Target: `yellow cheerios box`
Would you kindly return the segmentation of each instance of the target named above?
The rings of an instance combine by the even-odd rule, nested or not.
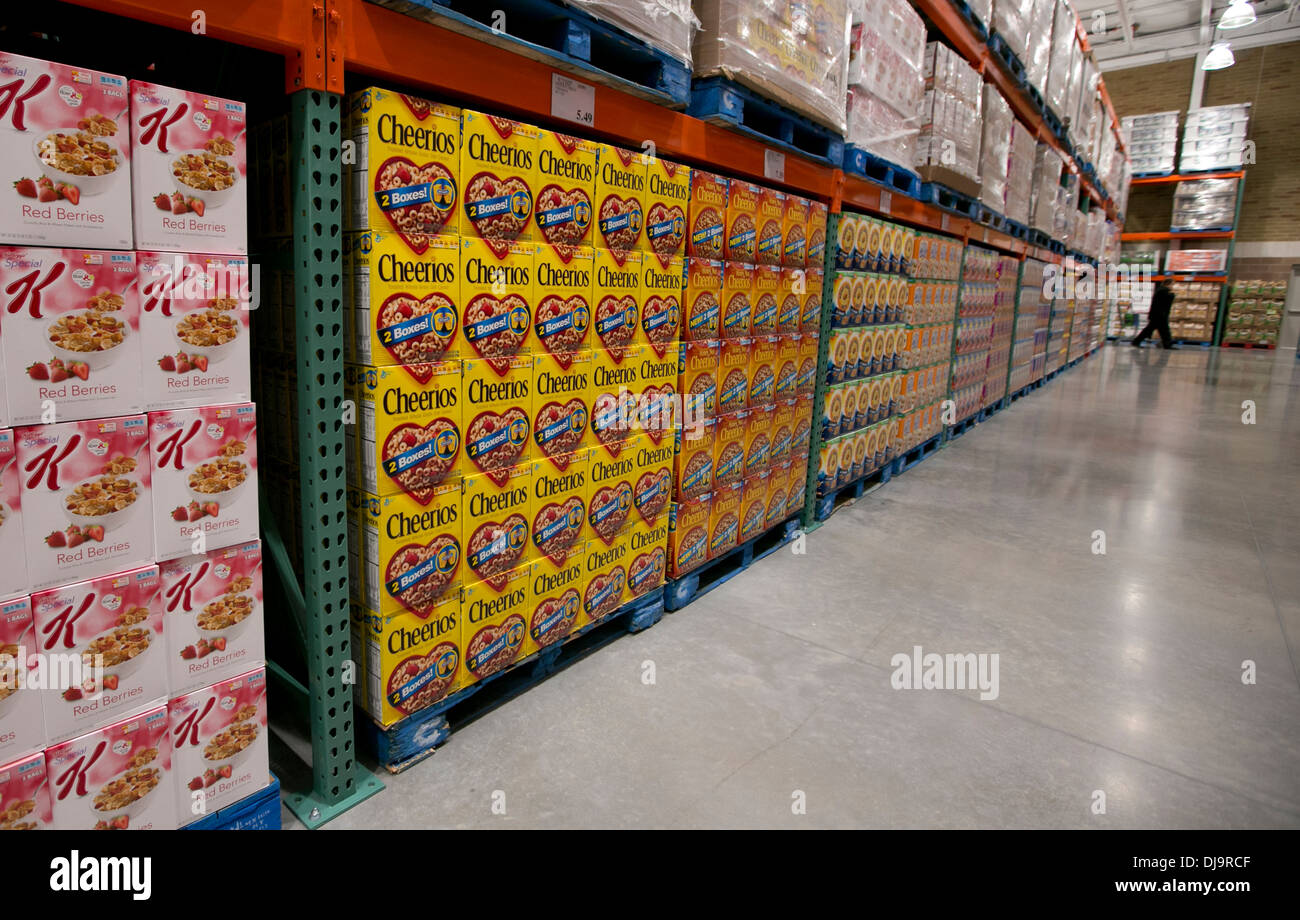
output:
[[[484,473],[503,476],[503,471],[533,458],[533,440],[531,435],[533,376],[533,355],[517,355],[508,359],[473,358],[463,362],[462,397],[464,460],[462,468],[465,475]]]
[[[650,443],[643,437],[637,437],[628,443],[623,453],[615,459],[594,452],[591,463],[586,500],[587,512],[585,538],[610,546],[621,539],[620,534],[632,523],[634,488],[638,478],[637,453]]]
[[[459,333],[459,312],[462,305],[458,241],[449,236],[429,236],[420,252],[413,251],[399,234],[389,231],[367,231],[351,235],[349,270],[354,356],[360,364],[379,365],[411,364],[459,358],[464,349],[464,339]]]
[[[680,396],[677,388],[680,369],[680,343],[673,343],[660,354],[655,345],[643,350],[638,364],[640,384],[636,407],[635,428],[656,444],[672,441],[674,431],[679,420]]]
[[[636,252],[621,253],[598,248],[595,253],[595,282],[593,290],[593,308],[591,345],[595,348],[618,352],[634,344],[639,334],[642,296],[641,285],[642,253]]]
[[[595,250],[587,247],[554,247],[542,245],[537,248],[534,263],[534,286],[531,300],[535,350],[563,354],[586,350],[591,346],[590,331],[592,320],[595,271]]]
[[[751,322],[751,334],[755,336],[768,335],[776,332],[780,308],[781,272],[777,266],[759,265],[755,267],[753,292],[751,296],[753,311]]]
[[[826,238],[828,218],[828,208],[826,204],[812,199],[809,204],[806,235],[807,241],[807,264],[809,268],[821,269],[825,267]]]
[[[685,283],[685,258],[674,256],[664,260],[657,257],[643,259],[641,266],[640,303],[640,321],[635,338],[636,342],[651,346],[661,355],[679,339],[683,311],[682,300]]]
[[[803,268],[807,265],[808,242],[808,223],[810,203],[806,198],[792,194],[786,194],[782,221],[783,241],[781,265],[793,268]]]
[[[504,369],[512,357],[531,353],[536,347],[532,321],[535,296],[536,245],[530,242],[502,243],[495,241],[466,238],[461,240],[461,301],[460,331],[465,344],[464,357],[484,358]]]
[[[365,609],[366,632],[363,656],[366,660],[366,690],[364,697],[366,711],[377,722],[387,727],[438,702],[462,686],[464,675],[461,647],[462,626],[461,591],[458,587],[434,603],[424,618],[405,612],[379,613]]]
[[[420,499],[442,482],[459,478],[463,470],[463,416],[461,400],[462,366],[458,360],[424,364],[381,367],[351,366],[357,380],[355,397],[358,410],[359,484],[366,491],[380,496],[400,491]]]
[[[530,563],[532,575],[531,587],[532,603],[524,652],[525,656],[567,638],[575,627],[582,605],[587,547],[586,542],[576,544],[555,558],[543,558]]]
[[[532,611],[532,564],[525,563],[491,580],[473,582],[464,586],[461,613],[463,675],[460,686],[465,687],[512,667],[527,655],[528,619]]]
[[[673,490],[672,475],[676,447],[671,440],[659,444],[645,443],[637,448],[633,457],[635,468],[635,478],[633,486],[633,518],[648,524],[653,524],[663,519],[666,514]]]
[[[726,214],[726,236],[723,256],[727,261],[751,264],[755,262],[759,218],[758,213],[759,200],[763,190],[757,185],[737,179],[731,179],[729,183]]]
[[[596,216],[596,245],[614,252],[619,259],[623,254],[642,247],[646,208],[646,188],[649,160],[646,155],[607,144],[599,144],[597,150],[597,170],[595,188]]]
[[[785,227],[784,223],[786,196],[783,192],[769,188],[761,188],[759,193],[756,216],[757,232],[754,261],[759,265],[781,266],[785,237]]]
[[[588,350],[565,354],[538,353],[533,356],[531,427],[533,442],[533,456],[562,462],[561,458],[594,444],[594,436],[590,430],[592,369],[593,353]]]
[[[512,242],[535,240],[533,212],[538,182],[537,163],[542,129],[503,117],[490,115],[466,109],[461,114],[461,169],[462,203],[459,230],[461,238],[478,238],[490,241],[490,247],[502,253]]]
[[[402,492],[381,497],[361,492],[361,562],[364,572],[365,607],[383,614],[407,611],[426,618],[435,604],[448,593],[457,592],[464,576],[463,523],[461,481],[443,483],[431,490],[425,502]]]
[[[530,536],[537,558],[561,559],[571,547],[586,540],[586,510],[590,479],[591,450],[585,449],[554,461],[550,458],[533,460],[529,509]]]
[[[592,246],[597,143],[558,132],[542,130],[539,137],[534,211],[535,239],[546,246],[567,249]]]
[[[630,556],[627,566],[627,584],[626,595],[628,600],[643,596],[663,585],[666,576],[668,544],[668,516],[665,512],[653,523],[638,520],[628,533],[627,543]]]
[[[631,557],[630,545],[622,541],[608,546],[597,539],[588,544],[587,554],[584,565],[585,575],[582,610],[578,618],[577,629],[598,622],[616,611],[628,600],[627,590],[627,566]]]
[[[673,260],[685,254],[687,215],[691,194],[691,168],[658,157],[647,157],[646,177],[644,249],[655,256],[663,268]]]
[[[464,481],[463,508],[463,524],[465,564],[464,582],[497,578],[503,573],[539,555],[530,537],[530,516],[532,500],[532,464],[524,464],[507,471],[504,477],[481,475],[466,477]]]

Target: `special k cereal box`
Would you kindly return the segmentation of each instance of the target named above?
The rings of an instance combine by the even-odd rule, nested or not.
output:
[[[638,470],[635,454],[647,444],[643,439],[638,439],[633,447],[617,459],[607,459],[598,452],[593,453],[588,479],[586,535],[593,543],[602,543],[607,546],[623,542],[624,532],[632,522],[634,491]]]
[[[535,457],[547,459],[561,468],[567,464],[567,457],[596,443],[589,424],[591,411],[592,351],[585,350],[566,354],[539,353],[534,355],[532,425]]]
[[[780,307],[781,285],[781,271],[779,267],[760,265],[755,267],[754,278],[754,286],[751,296],[753,307],[751,322],[751,334],[755,336],[772,334],[776,332]]]
[[[159,561],[258,539],[256,409],[250,402],[157,412],[149,414],[156,552]]]
[[[739,542],[743,543],[756,536],[765,529],[767,494],[769,473],[764,471],[745,478],[742,482],[742,489]]]
[[[782,264],[785,239],[785,214],[786,194],[770,188],[762,188],[759,194],[756,212],[756,219],[757,232],[754,261],[761,265],[779,266]]]
[[[360,526],[362,543],[360,563],[363,569],[364,606],[377,615],[406,612],[426,620],[440,601],[450,594],[459,595],[459,587],[465,575],[465,542],[463,538],[462,484],[456,481],[435,487],[425,503],[403,493],[380,497],[361,492]]]
[[[809,200],[796,195],[786,194],[782,221],[783,239],[781,264],[788,267],[803,268],[807,261]]]
[[[748,404],[752,408],[771,404],[775,397],[777,363],[780,344],[780,338],[775,335],[762,335],[753,337],[751,344],[749,370],[750,388]]]
[[[487,247],[504,257],[511,243],[535,240],[533,225],[534,200],[539,178],[537,168],[541,130],[510,119],[465,109],[461,114],[461,140],[460,177],[462,202],[459,233],[462,238],[480,238],[489,242]]]
[[[685,259],[675,256],[664,261],[657,257],[643,259],[640,284],[641,316],[636,342],[652,346],[661,357],[680,337],[683,291],[685,284]]]
[[[587,544],[587,554],[584,565],[585,573],[582,609],[576,625],[578,629],[599,622],[619,609],[629,598],[627,591],[627,565],[631,557],[629,544],[624,542],[607,545],[596,539]]]
[[[425,364],[375,367],[344,366],[355,373],[359,424],[356,438],[359,470],[356,480],[363,490],[380,496],[402,491],[420,498],[443,481],[459,479],[464,469],[464,424],[461,361],[445,361]]]
[[[164,562],[160,565],[161,605],[164,614],[168,667],[168,689],[173,696],[244,673],[265,661],[262,565],[262,548],[258,541]]]
[[[463,508],[463,525],[465,566],[464,583],[499,578],[502,573],[538,556],[538,550],[530,538],[530,520],[532,501],[532,464],[512,468],[502,481],[486,475],[467,477],[464,483]]]
[[[167,706],[159,700],[159,705],[68,741],[50,746],[45,755],[56,830],[174,830],[178,823],[172,779],[172,759]]]
[[[441,700],[460,687],[464,677],[462,650],[462,590],[458,587],[429,602],[422,615],[405,612],[377,614],[367,610],[365,711],[378,723],[386,727]]]
[[[192,823],[270,784],[266,669],[259,668],[182,695],[176,695],[168,702],[168,719],[172,748],[172,791],[180,824]]]
[[[119,414],[138,410],[143,402],[141,379],[140,300],[135,287],[136,260],[133,252],[0,248],[0,295],[3,299],[3,346],[9,416],[14,425],[41,422],[45,406],[54,403],[61,419],[71,420]]]
[[[536,349],[532,325],[536,289],[534,283],[537,246],[530,242],[509,242],[463,238],[461,242],[461,333],[466,344],[465,356],[482,358],[503,374],[509,366],[510,359],[518,355],[531,353]]]
[[[558,355],[567,355],[589,349],[595,273],[595,251],[588,247],[550,246],[539,246],[535,259],[535,276],[534,297],[536,301],[533,318],[536,350]]]
[[[593,331],[590,341],[593,349],[605,349],[617,355],[636,341],[638,334],[642,293],[641,286],[642,252],[619,252],[598,248],[595,252],[595,282],[592,295],[594,308],[592,321]]]
[[[463,362],[462,390],[464,454],[465,460],[462,468],[465,475],[485,473],[501,478],[509,468],[532,460],[533,356],[524,354],[506,358],[472,358]]]
[[[692,171],[689,167],[656,157],[647,157],[644,248],[665,268],[673,258],[682,257],[685,252],[687,213],[690,201]]]
[[[717,402],[719,415],[729,414],[747,408],[749,396],[751,340],[746,338],[722,340],[719,350],[718,393]]]
[[[689,425],[693,419],[708,419],[716,416],[718,403],[718,382],[721,346],[719,341],[692,341],[682,343],[679,370],[679,388],[683,401],[683,425]]]
[[[637,451],[635,458],[636,466],[636,477],[633,484],[633,519],[648,526],[652,526],[664,520],[673,491],[673,463],[675,455],[675,445],[669,441],[659,445],[647,445]]]
[[[56,668],[65,659],[77,681],[69,686],[50,687],[41,692],[48,741],[58,742],[109,724],[167,694],[168,674],[159,568],[152,565],[32,594],[34,633],[29,651],[41,655],[47,668]]]
[[[770,462],[771,436],[774,414],[774,407],[769,405],[750,408],[745,440],[745,476],[748,477],[768,468]]]
[[[723,259],[726,241],[728,193],[728,178],[695,168],[691,173],[689,215],[689,233],[685,252],[688,257],[715,260]]]
[[[129,569],[154,560],[154,534],[148,423],[144,416],[127,416],[16,429],[16,466],[19,471],[26,547],[28,583],[32,591]]]
[[[802,294],[806,289],[806,281],[805,270],[801,268],[782,268],[781,279],[778,291],[778,305],[775,331],[785,334],[798,332],[803,307]]]
[[[32,754],[16,758],[0,758],[5,761],[0,767],[0,830],[53,830],[53,818],[45,756],[43,749]]]
[[[710,508],[708,556],[711,560],[719,558],[736,547],[740,528],[740,516],[742,512],[743,482],[739,481],[714,489]]]
[[[684,425],[677,430],[675,447],[674,470],[675,501],[684,501],[697,498],[708,493],[713,483],[713,465],[716,419],[705,419],[693,425]]]
[[[799,331],[805,333],[816,332],[820,330],[824,279],[824,272],[820,269],[809,267],[805,273],[805,290],[800,308],[799,325]]]
[[[809,268],[823,269],[825,265],[826,238],[828,219],[828,209],[826,204],[812,199],[809,204],[806,235],[807,241],[807,264]]]
[[[6,187],[15,191],[0,213],[0,241],[11,244],[131,249],[133,237],[131,231],[131,146],[126,118],[129,107],[127,81],[122,77],[7,53],[0,53],[0,76],[5,81],[4,96],[7,102],[0,118],[0,158],[7,166]],[[169,195],[176,187],[168,180],[166,190]]]
[[[407,94],[369,87],[349,95],[347,132],[355,146],[355,161],[349,168],[350,230],[386,230],[398,235],[410,252],[422,253],[431,234],[455,234],[459,228],[461,110]]]
[[[461,328],[462,294],[460,241],[450,236],[423,237],[417,251],[411,248],[406,238],[393,231],[377,230],[351,234],[348,265],[351,300],[350,318],[355,360],[363,364],[382,366],[450,360],[469,353]]]
[[[723,268],[723,279],[721,295],[721,315],[718,334],[725,339],[743,338],[749,335],[751,328],[753,309],[752,299],[755,275],[755,266],[733,262],[726,262]]]
[[[596,143],[558,132],[541,130],[538,146],[536,201],[534,213],[537,241],[562,252],[578,247],[590,247],[592,243],[593,204],[597,151]]]
[[[626,596],[628,600],[641,597],[662,586],[666,578],[668,543],[668,516],[664,513],[657,522],[649,523],[639,521],[631,528],[628,540],[630,555],[627,565],[627,579]]]
[[[553,559],[545,558],[531,562],[532,581],[531,586],[532,607],[528,620],[528,628],[524,656],[563,640],[574,630],[582,605],[582,592],[584,587],[587,546],[585,542],[575,544]]]
[[[724,263],[699,259],[688,259],[686,266],[686,283],[682,340],[694,342],[718,339],[721,310],[720,301],[723,290]]]
[[[713,488],[715,492],[721,487],[741,482],[745,473],[745,438],[749,422],[749,413],[743,410],[718,417],[715,428],[713,475]]]
[[[706,492],[693,498],[674,502],[670,509],[668,545],[669,576],[675,578],[680,577],[708,561],[709,528],[711,505],[711,495]]]
[[[43,698],[47,693],[32,684],[38,641],[34,628],[30,597],[24,595],[0,602],[0,704],[0,762],[8,763],[28,751],[41,749],[47,742],[43,711]],[[5,824],[4,818],[0,814],[0,829]]]
[[[26,559],[27,545],[23,527],[20,476],[19,470],[14,461],[16,456],[15,432],[11,429],[0,429],[0,559],[5,559],[5,565],[0,568],[0,599],[27,593],[28,587],[28,577]]]
[[[621,260],[622,254],[644,247],[642,238],[645,221],[648,159],[644,154],[602,143],[597,150],[597,172],[595,185],[596,221],[597,230],[596,245],[614,252],[616,261]]]
[[[134,80],[130,82],[131,130],[131,170],[135,244],[137,249],[240,254],[248,252],[248,208],[247,111],[244,103]]]
[[[591,465],[591,450],[583,450],[557,460],[541,459],[532,462],[531,494],[528,510],[529,528],[534,558],[547,558],[559,564],[571,548],[587,538],[586,518]]]
[[[724,256],[726,260],[750,264],[758,261],[756,257],[759,223],[759,203],[763,190],[754,184],[733,178],[729,183],[725,223],[726,229]]]
[[[462,651],[464,670],[460,687],[468,686],[514,665],[526,655],[528,618],[532,610],[532,564],[525,563],[491,580],[473,582],[464,587],[462,605]]]

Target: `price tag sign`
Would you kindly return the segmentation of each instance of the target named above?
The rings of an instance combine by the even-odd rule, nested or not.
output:
[[[764,177],[777,182],[785,182],[785,167],[786,159],[784,153],[770,149],[764,149]]]
[[[882,213],[887,215],[891,213],[892,195],[890,191],[883,189],[880,193],[880,201],[879,206]]]
[[[594,102],[595,90],[594,86],[573,80],[558,73],[552,73],[551,116],[575,122],[589,127],[594,125]]]
[[[989,231],[986,227],[983,232],[983,240],[986,244],[989,240]]]
[[[946,213],[941,214],[941,229],[944,231],[948,231],[950,228],[950,216]]]

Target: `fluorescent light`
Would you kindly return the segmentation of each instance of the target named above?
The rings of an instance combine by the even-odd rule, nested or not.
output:
[[[1229,30],[1242,28],[1256,23],[1256,13],[1249,0],[1231,0],[1227,9],[1222,15],[1217,27],[1218,29]]]
[[[1219,70],[1232,66],[1235,62],[1234,56],[1227,42],[1213,43],[1202,64],[1201,69],[1207,71]]]

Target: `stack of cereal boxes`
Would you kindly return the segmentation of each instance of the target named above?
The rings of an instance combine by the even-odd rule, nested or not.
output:
[[[901,454],[941,432],[943,424],[942,401],[948,396],[955,320],[959,295],[959,278],[963,252],[962,241],[936,234],[917,233],[909,271],[909,297],[904,313],[906,340],[901,358],[904,369],[903,380],[893,420],[895,454]]]
[[[175,829],[261,788],[269,783],[254,408],[249,400],[249,285],[244,104],[36,59],[0,54],[14,104],[5,108],[0,149],[15,193],[0,213],[0,364],[4,377],[0,453],[0,540],[5,561],[0,578],[0,828]]]
[[[697,170],[692,173],[679,381],[683,410],[676,435],[673,503],[670,516],[669,575],[676,578],[726,553],[801,510],[804,504],[821,316],[827,218],[826,205],[739,180]]]
[[[386,727],[556,644],[662,584],[666,571],[667,523],[689,169],[665,161],[498,117],[371,87],[350,96],[346,130],[360,153],[350,176],[351,214],[345,247],[349,346],[345,383],[360,410],[350,452],[352,630],[363,661],[358,702],[375,721]]]

